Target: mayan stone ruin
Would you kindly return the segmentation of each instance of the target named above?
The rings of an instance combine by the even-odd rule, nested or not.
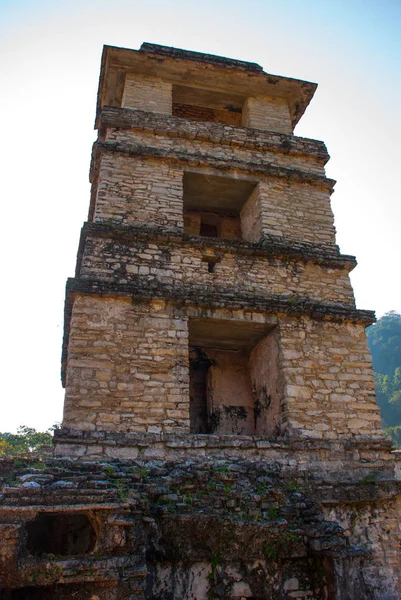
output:
[[[348,273],[357,265],[354,257],[339,253],[329,199],[335,182],[325,176],[328,153],[323,142],[294,136],[292,131],[312,99],[317,84],[265,73],[258,64],[145,43],[137,50],[105,46],[102,58],[90,179],[92,186],[88,220],[82,228],[75,277],[67,280],[62,375],[66,391],[63,422],[55,437],[54,455],[40,462],[1,460],[2,493],[0,497],[0,596],[8,600],[58,599],[101,600],[396,600],[401,598],[400,508],[401,488],[397,456],[381,430],[365,327],[374,321],[374,313],[356,308]]]

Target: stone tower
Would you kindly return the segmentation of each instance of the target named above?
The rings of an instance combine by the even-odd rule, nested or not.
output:
[[[66,392],[63,424],[55,439],[55,456],[39,469],[16,468],[21,487],[7,487],[0,502],[0,528],[5,546],[0,586],[11,600],[80,597],[84,600],[245,600],[396,600],[401,598],[399,511],[401,490],[395,456],[381,429],[365,327],[374,321],[374,313],[356,309],[348,273],[357,265],[354,257],[339,253],[330,203],[334,182],[324,175],[328,154],[323,142],[293,136],[293,130],[314,95],[316,84],[265,73],[258,64],[144,43],[138,51],[106,46],[103,52],[96,119],[98,138],[94,145],[90,173],[92,187],[89,217],[82,230],[75,278],[67,281],[63,373]]]
[[[107,47],[103,55],[96,124],[100,136],[94,146],[91,168],[92,193],[88,222],[83,228],[75,279],[68,280],[64,364],[66,387],[64,426],[88,431],[131,432],[159,434],[190,433],[239,434],[266,437],[348,440],[367,436],[371,439],[383,439],[364,328],[375,319],[371,312],[356,310],[348,273],[356,265],[354,257],[339,254],[329,198],[335,183],[325,177],[324,166],[329,157],[323,142],[295,137],[292,131],[313,96],[316,84],[265,74],[260,65],[143,43],[139,51]]]

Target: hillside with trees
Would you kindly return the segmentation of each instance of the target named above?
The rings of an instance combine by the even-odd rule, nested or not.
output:
[[[384,427],[393,440],[394,444],[401,447],[401,315],[392,310],[383,316],[374,324],[367,329],[368,341],[371,352],[375,374],[375,387]]]

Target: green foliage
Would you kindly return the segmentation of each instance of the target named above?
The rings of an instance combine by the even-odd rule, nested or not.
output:
[[[32,428],[25,426],[20,426],[18,429],[16,434],[8,433],[0,433],[0,456],[6,456],[13,457],[17,456],[22,457],[27,457],[33,453],[39,452],[44,449],[44,447],[52,446],[52,433],[57,426],[50,428],[45,432],[39,432]]]
[[[376,373],[387,375],[392,377],[397,367],[401,367],[401,315],[392,310],[382,317],[367,330],[369,344],[372,355],[374,369]]]
[[[375,324],[367,329],[368,341],[372,356],[373,366],[375,373],[375,390],[380,408],[385,430],[396,446],[401,447],[401,315],[392,310],[378,320]]]

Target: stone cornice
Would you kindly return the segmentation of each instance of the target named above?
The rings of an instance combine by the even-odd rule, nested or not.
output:
[[[325,177],[295,169],[274,166],[266,163],[239,160],[235,160],[230,157],[226,159],[206,153],[202,154],[198,152],[191,153],[178,150],[173,147],[165,149],[139,144],[131,144],[115,142],[109,142],[97,141],[94,146],[94,164],[99,154],[108,152],[124,154],[131,156],[166,160],[180,165],[193,167],[212,167],[222,172],[239,171],[276,178],[298,183],[304,183],[326,190],[329,194],[333,192],[335,181]],[[97,167],[93,164],[91,169]]]
[[[201,309],[205,307],[215,309],[246,309],[282,317],[286,316],[299,318],[306,315],[315,320],[343,321],[363,324],[367,326],[375,321],[374,311],[359,310],[345,304],[337,303],[319,303],[306,298],[296,297],[285,298],[276,296],[257,295],[253,293],[240,292],[236,289],[213,287],[197,284],[188,285],[164,284],[151,280],[145,276],[136,276],[131,284],[118,284],[111,282],[73,278],[67,279],[64,318],[64,331],[62,357],[62,381],[65,382],[65,369],[67,356],[71,313],[75,294],[92,295],[130,298],[139,301],[164,300],[179,307]]]
[[[85,241],[88,236],[117,239],[121,243],[129,243],[136,240],[149,241],[153,240],[183,246],[191,246],[195,248],[213,248],[216,253],[223,252],[231,252],[241,255],[250,255],[264,257],[272,257],[281,259],[285,262],[294,261],[310,262],[331,268],[346,269],[350,271],[358,264],[354,256],[340,254],[338,246],[326,246],[293,240],[285,240],[277,236],[271,236],[259,243],[213,238],[183,235],[181,231],[154,226],[140,224],[128,226],[123,226],[115,224],[86,222],[82,229],[78,257],[78,261],[82,254]]]
[[[141,276],[132,276],[132,283],[124,284],[100,280],[71,278],[67,281],[67,292],[80,292],[86,294],[120,296],[147,300],[160,299],[180,305],[203,307],[235,309],[245,309],[257,311],[272,315],[287,315],[299,317],[305,315],[318,320],[326,320],[356,322],[369,325],[375,321],[374,311],[356,309],[344,303],[321,303],[305,298],[292,296],[287,298],[280,296],[257,295],[253,292],[240,291],[236,288],[231,289],[224,287],[195,284],[185,285],[174,282],[167,284],[149,278],[145,275]]]
[[[310,157],[319,164],[324,166],[330,158],[325,145],[322,141],[309,139],[285,134],[241,127],[236,127],[218,123],[195,121],[163,114],[115,107],[103,107],[100,117],[99,127],[101,131],[108,128],[115,128],[125,130],[140,130],[172,138],[179,138],[214,143],[220,146],[229,146],[252,150],[266,151],[293,156],[305,156]]]
[[[226,448],[236,448],[275,449],[292,452],[313,451],[311,452],[325,451],[331,454],[340,453],[351,453],[358,451],[389,452],[392,447],[392,442],[386,438],[376,439],[363,437],[341,440],[328,440],[294,437],[296,438],[269,438],[262,436],[203,434],[167,433],[145,433],[133,432],[129,433],[110,431],[91,431],[72,428],[64,426],[54,431],[54,442],[98,444],[120,445],[124,447],[133,446],[148,447],[154,444],[164,443],[173,448],[198,448],[202,447],[215,448],[221,447]]]

